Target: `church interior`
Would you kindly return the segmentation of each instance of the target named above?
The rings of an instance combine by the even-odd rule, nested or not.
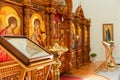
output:
[[[120,61],[119,46],[119,36],[120,17],[119,19],[120,13],[119,6],[120,0],[105,0],[107,1],[99,0],[101,1],[93,0],[36,0],[0,0],[0,80],[117,80],[115,79],[111,79],[103,75],[97,75],[97,71],[108,72],[113,72],[119,70]],[[120,80],[120,76],[119,78],[118,80]]]

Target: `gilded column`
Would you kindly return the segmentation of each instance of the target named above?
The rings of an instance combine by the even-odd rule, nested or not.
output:
[[[54,29],[54,13],[50,13],[50,20],[49,18],[50,22],[50,25],[49,23],[50,27],[50,42],[51,44],[49,45],[53,46],[55,42],[54,41],[54,33],[53,35]]]
[[[48,30],[47,34],[48,38],[47,36],[47,46],[51,47],[50,46],[52,47],[54,44],[54,33],[53,35],[54,29],[54,16],[55,8],[53,7],[47,7],[46,10],[48,14],[47,17],[50,17],[46,19],[48,19],[47,32]]]
[[[23,26],[24,24],[23,28],[24,32],[23,30],[23,35],[29,37],[29,20],[31,12],[32,11],[28,8],[24,8],[24,21],[23,19],[24,23]]]
[[[90,18],[87,22],[87,25],[88,29],[87,27],[88,33],[88,52],[87,57],[87,61],[90,62],[90,55],[89,57],[90,49]]]
[[[87,60],[87,56],[88,44],[88,34],[87,27],[84,23],[83,27],[85,28],[83,29],[84,35],[84,49],[83,60],[83,64],[86,64]]]
[[[83,58],[82,60],[83,54],[83,36],[82,25],[79,24],[79,22],[78,20],[76,24],[77,28],[76,30],[77,32],[77,41],[76,46],[77,44],[76,48],[77,52],[76,53],[76,67],[79,68],[80,68],[81,65],[83,65]],[[77,31],[80,30],[82,31]]]
[[[45,22],[46,28],[46,37],[47,35],[46,40],[46,47],[48,50],[50,46],[50,42],[49,39],[50,41],[50,37],[49,34],[50,36],[49,26],[50,28],[49,23],[50,23],[49,20],[49,13],[47,12],[45,12],[45,20],[46,24]]]
[[[89,20],[85,20],[84,29],[84,64],[88,63],[90,60],[89,51],[90,53],[90,25],[88,21]]]
[[[82,50],[81,54],[82,64],[81,65],[85,64],[84,63],[84,58],[83,60],[84,56],[83,58],[85,52],[84,51],[84,38],[85,40],[84,33],[84,25],[81,25],[82,33],[81,31],[82,36],[81,34],[82,38],[82,43],[81,41]]]
[[[69,14],[67,18],[68,23],[67,32],[67,41],[68,51],[67,55],[68,61],[67,65],[68,63],[67,68],[68,66],[67,70],[68,68],[67,72],[72,73],[73,71],[72,72],[73,66],[73,62],[74,58],[73,60],[74,54],[72,48],[72,44],[73,46],[72,41],[72,18],[70,14]]]

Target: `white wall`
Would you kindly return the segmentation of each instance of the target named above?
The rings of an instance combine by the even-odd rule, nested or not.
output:
[[[91,52],[96,52],[98,54],[97,59],[98,60],[104,60],[105,58],[105,51],[104,47],[101,42],[103,38],[103,31],[102,33],[103,28],[103,24],[106,23],[111,23],[115,26],[113,27],[114,33],[114,41],[115,47],[113,52],[113,56],[116,58],[120,58],[120,0],[73,0],[73,13],[77,8],[79,4],[80,6],[80,2],[81,3],[84,13],[85,17],[89,19],[90,17],[91,21],[91,29],[90,34],[91,38],[90,40],[91,48]]]

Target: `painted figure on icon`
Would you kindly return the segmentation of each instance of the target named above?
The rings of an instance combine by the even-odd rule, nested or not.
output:
[[[77,47],[80,48],[82,47],[82,32],[80,26],[78,28],[78,35],[76,36],[77,38]]]
[[[75,49],[76,47],[76,33],[74,24],[72,24],[72,49]]]
[[[41,34],[40,29],[40,23],[39,19],[35,19],[34,22],[34,31],[31,37],[32,40],[36,43],[40,45],[42,43],[41,39],[41,35],[40,32]]]
[[[111,39],[110,31],[108,27],[106,31],[106,41],[110,41]]]
[[[17,21],[15,17],[10,17],[8,20],[8,26],[0,32],[0,35],[3,36],[7,35],[12,36],[19,35],[15,33],[15,30],[17,26]]]
[[[6,35],[12,36],[19,35],[15,33],[15,30],[17,26],[17,21],[15,17],[11,16],[8,20],[8,25],[5,29],[1,30],[0,35],[3,36],[8,36]],[[0,62],[9,61],[7,60],[12,60],[12,58],[8,55],[1,49],[0,50],[0,56],[1,54],[0,58]]]
[[[37,44],[43,47],[46,47],[46,31],[45,24],[40,14],[36,13],[33,13],[30,18],[29,21],[29,33],[28,31],[29,35],[29,38]]]
[[[61,29],[60,32],[60,40],[59,38],[60,43],[58,43],[62,46],[65,46],[64,42],[65,38],[65,34],[64,29]]]
[[[14,8],[7,5],[8,6],[2,6],[0,9],[0,11],[3,11],[3,14],[0,14],[0,36],[16,36],[21,35],[22,31],[21,33],[21,26],[22,28],[21,24],[21,20],[19,15],[18,14],[18,13]],[[13,59],[8,55],[7,54],[5,50],[4,52],[4,48],[3,50],[1,45],[0,48],[0,62],[3,62],[8,61]]]
[[[34,22],[34,31],[31,37],[32,40],[39,45],[43,46],[44,47],[45,47],[44,42],[44,40],[43,35],[45,38],[44,32],[42,32],[40,28],[41,26],[40,27],[41,24],[39,19],[35,19]]]

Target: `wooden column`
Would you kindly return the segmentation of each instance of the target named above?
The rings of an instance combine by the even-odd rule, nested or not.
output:
[[[79,39],[77,40],[77,45],[78,45],[76,49],[77,49],[77,53],[76,53],[76,66],[77,68],[80,68],[81,65],[83,65],[83,56],[84,56],[84,51],[83,50],[84,47],[83,47],[84,46],[84,33],[83,33],[83,25],[79,24],[79,22],[77,23],[77,27],[80,27],[81,30],[81,33],[80,34],[77,34],[77,36],[80,36],[78,37]],[[80,39],[80,42],[78,42],[78,40]],[[80,37],[80,38],[79,37]]]
[[[73,64],[73,60],[75,59],[73,59],[74,55],[72,48],[72,19],[69,13],[68,17],[67,21],[68,21],[67,34],[67,38],[68,42],[67,40],[68,51],[67,56],[68,59],[67,66],[68,67],[67,70],[68,68],[67,72],[72,73],[73,71],[73,66],[74,68]]]
[[[87,27],[88,33],[88,43],[87,41],[88,45],[88,49],[87,58],[87,62],[90,62],[90,58],[89,54],[91,49],[90,48],[90,20],[87,21],[87,25],[88,29]]]
[[[86,64],[87,63],[90,62],[90,56],[89,56],[89,52],[90,52],[90,22],[88,20],[86,20],[84,25],[84,34],[85,34],[85,36],[87,35],[87,37],[85,37],[85,40],[84,40],[85,42],[84,43],[85,45],[84,45],[84,53],[85,55],[84,55],[84,63]],[[85,40],[86,40],[86,41]]]
[[[54,33],[53,35],[54,27],[54,17],[55,7],[51,7],[51,5],[49,8],[49,5],[46,9],[47,13],[48,13],[47,17],[50,17],[46,19],[48,19],[47,32],[48,30],[47,35],[47,45],[52,47],[54,44]]]
[[[30,14],[31,10],[25,7],[24,8],[24,18],[23,23],[24,21],[23,28],[24,30],[23,35],[29,37],[29,22]]]
[[[50,22],[50,25],[49,23],[50,29],[49,27],[50,33],[50,45],[53,46],[55,42],[54,41],[54,33],[53,35],[54,29],[54,14],[52,13],[50,13],[50,20],[49,18]]]
[[[83,64],[87,63],[86,62],[86,58],[87,48],[86,35],[86,27],[87,26],[83,25],[83,32],[84,42],[83,40],[84,46],[83,51],[84,49],[83,58]]]
[[[50,22],[49,17],[49,13],[46,12],[45,15],[46,13],[45,18],[45,20],[46,24],[45,22],[46,28],[46,37],[47,35],[46,40],[46,48],[49,49],[50,47],[50,33],[49,29],[50,25],[49,27]]]

